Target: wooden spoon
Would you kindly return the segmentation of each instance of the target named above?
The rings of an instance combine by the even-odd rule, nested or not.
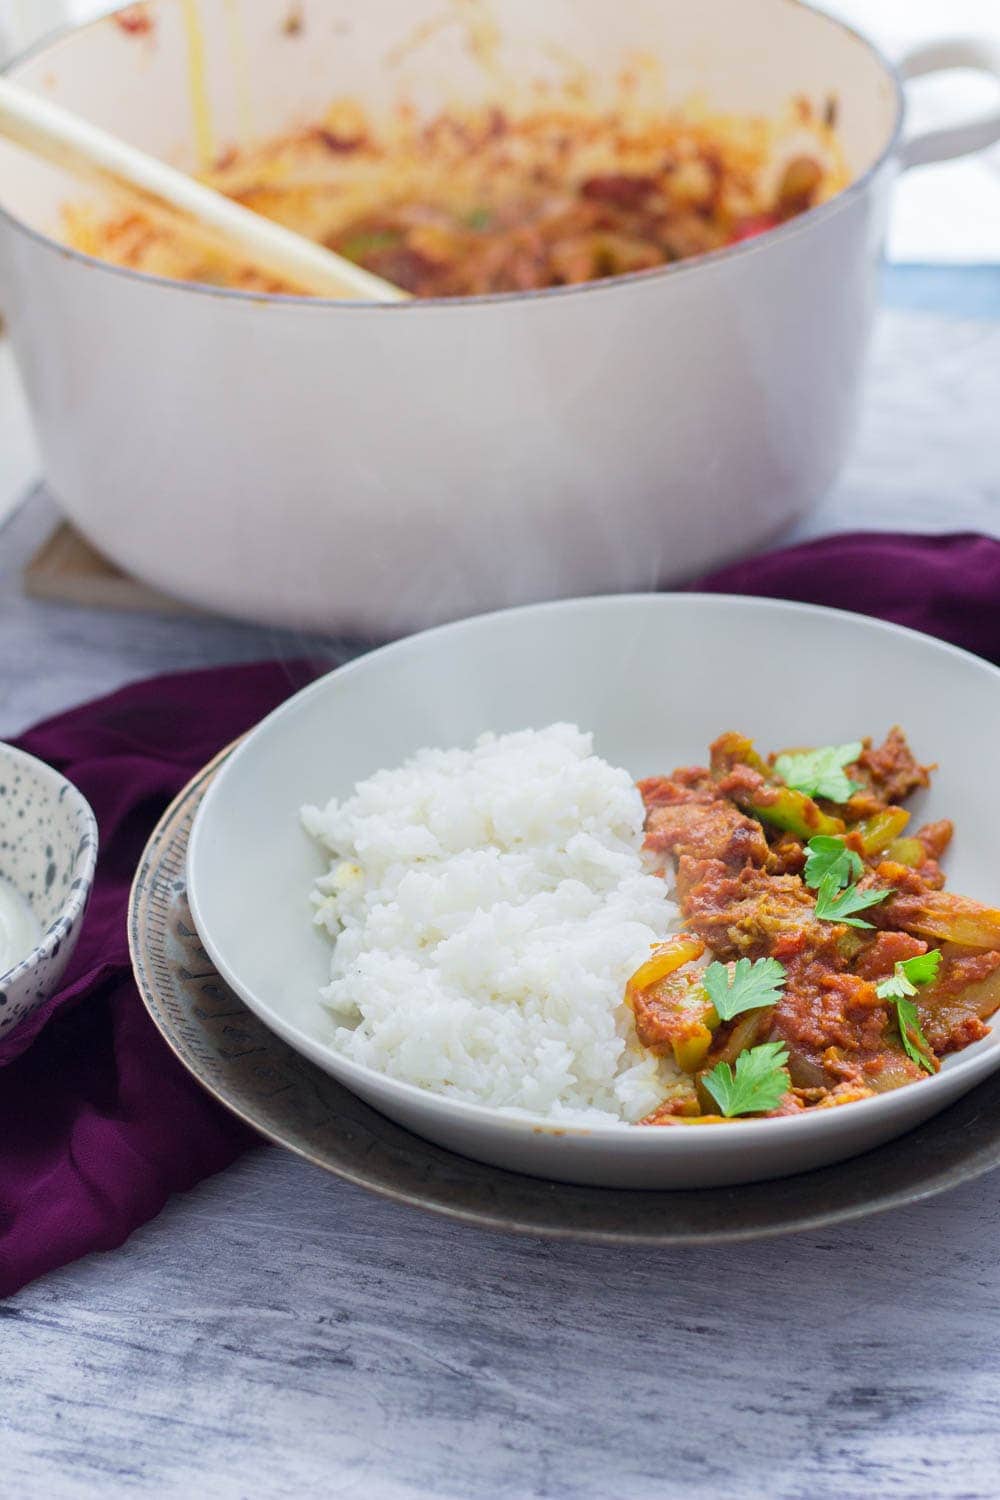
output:
[[[303,293],[330,298],[388,302],[409,301],[409,294],[328,249],[256,213],[67,110],[4,78],[0,78],[0,134],[60,167],[109,183],[151,208],[179,213],[218,249],[237,256]]]

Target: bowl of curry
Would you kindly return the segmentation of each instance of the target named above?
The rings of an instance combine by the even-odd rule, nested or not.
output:
[[[942,861],[956,831],[947,817],[914,825],[906,804],[915,792],[929,788],[932,768],[917,761],[898,726],[878,745],[870,739],[761,756],[747,737],[728,731],[713,741],[707,765],[681,768],[639,783],[647,813],[645,849],[671,865],[684,931],[661,946],[628,982],[627,997],[642,1045],[670,1053],[691,1081],[641,1122],[648,1125],[716,1124],[738,1117],[774,1118],[858,1102],[936,1076],[943,1060],[986,1038],[1000,1001],[1000,910],[946,890]]]
[[[589,598],[482,615],[381,648],[317,681],[265,720],[227,760],[200,809],[188,856],[188,893],[198,933],[223,980],[284,1040],[390,1118],[437,1144],[500,1167],[561,1181],[636,1188],[712,1186],[789,1175],[861,1153],[927,1120],[1000,1067],[1000,906],[995,861],[1000,815],[988,792],[983,751],[1000,736],[1000,671],[985,662],[918,633],[838,611],[761,599],[681,594]],[[593,870],[628,855],[660,891],[662,936],[635,944],[636,962],[618,968],[608,1012],[631,1054],[622,1061],[658,1083],[641,1110],[603,1117],[489,1105],[447,1063],[450,1048],[489,1073],[491,1057],[442,1023],[441,1008],[404,1036],[400,1019],[416,1007],[425,937],[421,904],[437,865],[405,869],[408,919],[401,924],[359,841],[346,864],[324,865],[298,817],[303,806],[415,782],[412,767],[451,765],[444,750],[557,724],[587,726],[596,753],[636,801],[628,844],[603,852]],[[412,949],[391,989],[379,954],[356,942],[358,994],[388,1022],[389,1054],[345,1050],[320,997],[330,982],[331,940],[310,923],[308,893],[329,868],[325,891],[349,914],[354,882],[369,882],[354,911]],[[552,970],[543,943],[524,936],[509,954],[460,936],[430,898],[430,940],[462,943],[458,987],[494,966],[507,990],[517,954],[529,951],[537,983]],[[572,995],[603,959],[581,928],[577,948],[562,927],[555,952],[576,980],[562,985],[560,1023],[571,1043],[591,1047]],[[426,847],[428,832],[368,800],[379,842],[395,827],[384,868]],[[489,870],[503,852],[465,842],[466,813],[448,813],[461,858]],[[440,1036],[436,1083],[402,1061]],[[570,849],[575,818],[590,849],[598,828],[567,785]],[[514,783],[500,803],[530,820],[535,801]],[[493,921],[479,897],[469,903],[472,922]],[[570,870],[574,902],[590,876]],[[539,1032],[538,1074],[552,1052]],[[491,1064],[499,1075],[512,1055],[499,1052]],[[518,870],[528,850],[514,840]]]

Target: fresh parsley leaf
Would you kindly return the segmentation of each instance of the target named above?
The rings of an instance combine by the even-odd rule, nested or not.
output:
[[[871,928],[873,924],[853,914],[878,904],[894,893],[891,889],[861,891],[857,885],[850,885],[838,894],[839,887],[835,880],[828,875],[822,882],[819,888],[815,905],[815,915],[821,920],[840,923],[857,928]]]
[[[727,1021],[746,1011],[775,1004],[786,981],[786,970],[780,962],[771,958],[763,958],[752,962],[744,957],[736,962],[731,978],[727,965],[716,961],[707,967],[701,980],[720,1020]]]
[[[896,968],[902,968],[908,980],[915,984],[922,984],[930,982],[936,979],[942,960],[942,953],[938,950],[932,949],[921,955],[917,955],[898,964]]]
[[[917,985],[933,981],[936,977],[942,960],[940,951],[931,949],[926,953],[895,963],[893,974],[876,985],[876,992],[880,998],[892,1001],[895,1005],[902,1044],[909,1057],[927,1072],[932,1073],[937,1071],[934,1054],[920,1027],[918,1008],[911,997],[917,993]]]
[[[846,775],[843,768],[857,760],[863,749],[861,742],[853,742],[838,746],[829,746],[805,752],[780,754],[775,761],[775,770],[788,787],[812,797],[820,797],[836,802],[846,802],[855,791],[861,790],[860,784],[851,781]]]
[[[787,1069],[788,1053],[783,1042],[768,1042],[741,1052],[736,1059],[735,1070],[726,1062],[721,1062],[702,1076],[702,1081],[726,1118],[753,1113],[765,1113],[776,1108],[791,1084]]]
[[[901,966],[897,964],[894,974],[880,982],[876,987],[876,992],[880,998],[890,1000],[911,997],[917,993],[916,988],[901,971]]]
[[[396,247],[400,242],[401,236],[397,231],[388,230],[360,231],[339,244],[339,253],[354,262],[360,263],[372,256]]]
[[[900,1034],[903,1046],[908,1056],[928,1073],[937,1072],[936,1062],[931,1048],[920,1027],[918,1010],[914,1000],[900,996],[895,1001]]]
[[[846,886],[863,873],[863,863],[860,856],[853,850],[848,849],[841,838],[825,835],[818,835],[810,839],[808,845],[808,855],[804,872],[805,884],[817,890],[827,877],[836,882],[836,889]]]
[[[896,963],[893,974],[878,984],[875,990],[881,999],[896,999],[911,997],[917,993],[917,985],[933,981],[936,977],[941,961],[941,954],[939,950],[931,950],[926,953]]]

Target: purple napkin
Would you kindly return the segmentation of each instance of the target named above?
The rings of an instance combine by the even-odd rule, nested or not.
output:
[[[1000,664],[1000,541],[971,533],[934,537],[917,537],[887,533],[846,533],[775,552],[730,566],[690,586],[705,591],[757,595],[825,605],[876,617],[930,634]]]
[[[126,908],[132,877],[151,830],[168,803],[208,760],[316,674],[303,664],[268,663],[181,674],[136,684],[35,727],[18,741],[22,748],[55,766],[79,786],[97,814],[101,846],[95,886],[81,937],[59,993],[0,1042],[0,1297],[43,1273],[96,1249],[111,1249],[160,1211],[169,1196],[225,1167],[257,1138],[194,1083],[159,1037],[139,1000],[131,975],[126,938]]]
[[[253,1134],[203,1092],[174,1059],[148,1019],[132,982],[126,943],[126,906],[132,875],[152,827],[170,800],[210,758],[313,676],[309,665],[269,663],[170,676],[132,686],[40,725],[19,740],[22,747],[59,768],[78,785],[96,809],[102,844],[94,895],[77,951],[59,994],[0,1044],[0,1295],[7,1295],[44,1272],[96,1249],[110,1249],[159,1212],[170,1195],[225,1167],[256,1140]],[[831,604],[922,629],[995,661],[1000,659],[1000,542],[976,536],[933,538],[855,534],[821,540],[736,565],[704,580],[696,587]]]

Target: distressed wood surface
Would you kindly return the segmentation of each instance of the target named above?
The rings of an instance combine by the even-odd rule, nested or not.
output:
[[[998,1193],[996,1179],[852,1228],[723,1251],[627,1252],[471,1233],[371,1197],[273,1149],[263,1149],[171,1206],[124,1247],[53,1274],[10,1301],[0,1317],[4,1493],[74,1497],[105,1493],[231,1497],[326,1495],[395,1497],[663,1497],[690,1485],[697,1495],[762,1497],[994,1497],[1000,1465]]]
[[[984,1500],[1000,1493],[1000,1173],[931,1202],[835,1231],[726,1250],[626,1252],[475,1233],[365,1195],[277,1150],[260,1148],[230,1171],[177,1200],[118,1251],[89,1258],[39,1281],[0,1307],[1,1496],[67,1500],[106,1494],[234,1500],[310,1495],[397,1500],[550,1497],[639,1500],[676,1494],[797,1500],[869,1495]],[[887,323],[861,446],[847,476],[809,529],[866,523],[933,530],[946,492],[949,523],[1000,532],[995,426],[999,368],[996,331],[901,317]],[[24,599],[19,572],[52,524],[52,508],[39,497],[0,536],[0,734],[128,680],[167,669],[294,653],[313,643],[271,631],[204,621],[100,614]],[[943,491],[941,465],[962,448],[968,459]],[[977,350],[982,380],[958,379],[964,356]]]

